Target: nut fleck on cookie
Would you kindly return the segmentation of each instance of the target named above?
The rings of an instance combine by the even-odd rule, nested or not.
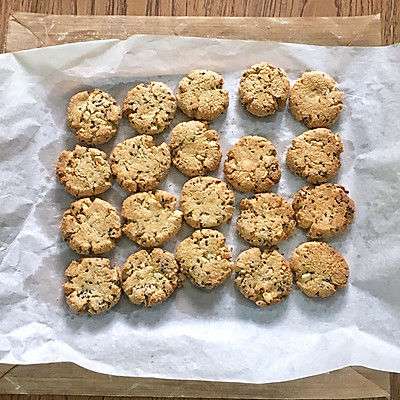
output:
[[[188,276],[193,283],[198,286],[205,289],[210,289],[223,283],[231,274],[235,264],[231,260],[231,249],[225,245],[226,239],[224,235],[217,230],[207,229],[193,231],[193,234],[181,242],[178,246],[176,252],[176,259],[181,268],[183,273]]]
[[[121,292],[120,282],[117,270],[111,267],[109,259],[103,258],[83,258],[78,261],[72,261],[65,272],[67,280],[63,285],[63,289],[66,297],[66,301],[71,310],[78,314],[86,313],[90,315],[94,315],[108,310],[116,304],[117,304],[120,298]]]
[[[63,215],[60,228],[62,236],[68,243],[71,248],[79,254],[86,255],[91,253],[96,254],[101,254],[112,250],[115,246],[115,240],[121,236],[121,225],[120,218],[117,211],[112,205],[105,201],[97,198],[92,201],[90,198],[83,198],[72,203],[70,207]]]
[[[228,151],[224,166],[224,173],[227,181],[237,190],[241,192],[264,192],[268,190],[280,180],[281,172],[276,150],[270,141],[260,136],[244,136]]]
[[[146,250],[142,250],[130,255],[122,268],[121,273],[122,286],[130,301],[135,304],[150,307],[161,303],[169,297],[182,282],[179,267],[175,259],[173,254],[159,248],[155,248],[150,253]]]
[[[204,177],[196,177],[191,179],[185,183],[182,189],[180,203],[180,208],[187,223],[194,228],[206,228],[218,226],[230,220],[232,217],[234,209],[234,195],[232,190],[228,188],[226,183],[216,178],[206,176]]]
[[[134,194],[125,199],[122,205],[121,215],[125,220],[122,231],[132,240],[143,247],[153,247],[158,246],[165,242],[178,233],[182,222],[182,212],[175,209],[176,197],[168,192],[157,190],[154,194],[150,192],[143,192]]]
[[[89,92],[87,91],[80,92],[73,96],[69,103],[67,113],[67,123],[71,130],[75,133],[77,140],[90,145],[99,145],[105,143],[115,135],[119,123],[122,117],[121,110],[114,98],[107,93],[97,89],[95,89]]]
[[[254,197],[242,200],[240,204],[241,213],[237,221],[237,228],[240,235],[250,244],[256,246],[273,246],[289,237],[293,233],[296,223],[294,216],[294,212],[290,204],[284,200],[283,196],[273,193],[263,193],[254,195]]]
[[[296,248],[291,257],[290,266],[294,273],[295,277],[295,281],[300,290],[309,297],[327,297],[333,295],[337,289],[344,288],[347,283],[349,274],[349,268],[343,256],[332,247],[326,243],[322,242],[306,242]]]
[[[259,117],[263,117],[274,114],[277,110],[285,105],[289,94],[290,86],[289,80],[285,72],[282,68],[278,68],[265,62],[252,65],[248,70],[243,73],[240,82],[239,91],[238,91],[240,100],[249,112],[254,115]]]
[[[337,83],[332,77],[325,73],[317,71],[305,72],[293,85],[290,91],[289,103],[290,109],[292,113],[298,121],[302,122],[309,128],[327,127],[335,122],[338,118],[343,107],[343,92],[338,90]]]
[[[175,115],[177,107],[176,100],[171,89],[162,82],[151,82],[147,85],[141,83],[127,93],[123,106],[123,113],[128,119],[132,127],[139,133],[152,135],[160,133],[168,126],[169,126]]]
[[[215,119],[225,112],[229,104],[229,94],[227,90],[222,88],[224,82],[222,76],[213,71],[207,70],[193,70],[179,82],[179,92],[176,96],[178,105],[182,112],[188,116],[196,119],[210,121]]]
[[[285,299],[289,296],[293,280],[290,268],[284,257],[276,250],[265,250],[263,251],[258,248],[252,248],[241,253],[237,259],[235,269],[235,282],[239,290],[243,296],[254,302],[257,306],[262,307],[269,305],[273,305]]]
[[[300,227],[308,230],[307,235],[311,238],[315,239],[322,238],[328,238],[347,230],[350,224],[354,220],[355,206],[354,202],[348,195],[348,193],[344,187],[337,184],[326,183],[313,187],[305,186],[294,196],[292,205],[296,215],[296,219]]]

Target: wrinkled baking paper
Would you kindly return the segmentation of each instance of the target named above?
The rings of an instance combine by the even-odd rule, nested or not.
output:
[[[154,36],[135,36],[125,41],[110,40],[56,46],[0,56],[0,143],[1,175],[0,239],[1,247],[0,282],[0,362],[24,364],[69,361],[98,372],[128,376],[249,382],[257,383],[289,380],[353,365],[400,372],[400,150],[399,145],[400,49],[399,45],[383,48],[328,47],[248,41]],[[66,106],[70,97],[78,91],[98,87],[110,93],[121,104],[127,91],[140,82],[160,79],[175,90],[181,77],[193,68],[208,68],[222,73],[231,96],[228,112],[211,124],[220,132],[223,154],[243,135],[256,134],[266,137],[276,146],[281,161],[282,179],[272,190],[289,199],[306,183],[291,174],[284,162],[286,150],[294,137],[305,131],[305,126],[295,120],[286,108],[267,118],[252,117],[238,102],[237,89],[241,72],[250,65],[263,60],[284,68],[292,82],[306,70],[321,70],[334,76],[345,95],[344,108],[339,121],[331,128],[342,135],[344,146],[341,169],[334,181],[347,187],[356,204],[356,218],[349,231],[329,241],[347,260],[351,270],[349,286],[328,299],[309,299],[296,288],[287,300],[275,306],[260,309],[239,294],[232,279],[210,292],[195,288],[189,281],[165,303],[151,309],[134,306],[124,297],[111,311],[94,317],[76,316],[66,306],[61,288],[65,269],[72,260],[79,258],[60,237],[59,224],[62,214],[74,200],[55,179],[55,166],[60,151],[74,148],[76,140],[65,124]],[[233,248],[234,257],[249,247],[237,234],[235,224],[240,200],[251,195],[236,194],[236,211],[232,222],[219,228]],[[120,238],[116,250],[108,255],[116,265],[121,265],[129,254],[139,249],[128,238]],[[173,168],[159,187],[178,195],[186,178]],[[109,154],[114,145],[136,134],[124,119],[114,140],[100,147]],[[297,227],[295,234],[278,247],[288,260],[295,247],[307,239]],[[119,209],[127,194],[114,182],[112,189],[100,197],[109,201]],[[177,243],[192,232],[185,224],[177,237],[163,247],[173,252]],[[169,139],[169,129],[155,138],[158,143]],[[179,112],[171,126],[188,119]],[[221,166],[214,176],[223,177]]]

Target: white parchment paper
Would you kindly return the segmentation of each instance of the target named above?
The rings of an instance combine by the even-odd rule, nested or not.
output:
[[[400,127],[400,46],[382,48],[322,47],[289,44],[175,37],[137,36],[124,41],[113,40],[57,46],[0,56],[0,246],[0,362],[20,364],[67,361],[104,373],[133,376],[249,382],[257,383],[287,380],[320,373],[350,365],[355,365],[400,372]],[[112,94],[121,105],[127,91],[141,81],[162,80],[175,90],[181,77],[193,68],[210,68],[223,74],[230,97],[229,111],[211,125],[220,132],[223,154],[241,137],[250,134],[259,134],[271,140],[279,151],[283,177],[274,190],[288,199],[306,183],[291,174],[283,162],[292,138],[306,130],[286,109],[269,118],[252,117],[237,101],[237,86],[242,71],[253,63],[264,60],[285,68],[292,82],[306,70],[322,70],[334,76],[345,93],[345,104],[341,117],[332,129],[342,135],[344,146],[341,169],[335,180],[347,187],[356,204],[356,218],[349,231],[328,241],[346,257],[351,269],[349,286],[328,299],[309,299],[295,288],[286,302],[269,308],[259,309],[240,295],[231,279],[211,292],[201,291],[188,282],[165,303],[152,309],[134,306],[124,297],[111,311],[95,317],[76,316],[66,306],[61,288],[65,269],[71,260],[79,258],[61,239],[58,226],[62,214],[74,199],[55,179],[55,166],[60,151],[75,147],[75,140],[65,123],[66,106],[70,97],[78,91],[98,87]],[[236,212],[233,222],[218,228],[226,235],[235,257],[249,246],[237,235],[235,227]],[[113,263],[120,266],[127,256],[139,248],[126,238],[121,238],[115,251],[109,254]],[[160,187],[178,195],[186,178],[176,170],[172,170]],[[109,153],[115,144],[136,134],[124,120],[115,139],[100,148]],[[288,259],[294,247],[307,239],[297,227],[295,234],[279,246]],[[101,196],[119,208],[127,194],[114,183],[113,189]],[[169,241],[163,248],[173,252],[177,243],[192,232],[184,225],[178,237]],[[159,142],[169,139],[170,129],[155,138]],[[171,126],[188,118],[179,113]],[[236,193],[236,206],[244,196]],[[223,177],[222,167],[213,176]]]

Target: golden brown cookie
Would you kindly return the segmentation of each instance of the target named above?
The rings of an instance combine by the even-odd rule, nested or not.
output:
[[[87,91],[80,92],[73,96],[69,103],[67,113],[67,122],[69,127],[76,134],[76,139],[87,144],[94,145],[99,145],[104,143],[111,139],[115,134],[119,123],[122,117],[120,108],[114,98],[107,93],[97,89],[95,89],[89,92]]]
[[[276,150],[270,141],[260,136],[244,136],[228,151],[224,166],[224,171],[226,179],[235,189],[241,192],[264,192],[270,189],[275,183],[279,182],[281,176],[281,172]]]
[[[292,205],[295,212],[298,225],[302,228],[308,230],[307,235],[311,238],[315,239],[322,238],[328,238],[347,230],[349,225],[354,220],[355,206],[353,200],[349,198],[348,192],[342,185],[327,183],[313,187],[305,186],[294,196]]]
[[[288,97],[290,88],[290,83],[285,71],[265,62],[252,65],[248,70],[243,73],[240,82],[239,91],[239,97],[241,102],[251,114],[262,117],[274,114],[280,108],[284,106]]]
[[[288,150],[286,156],[286,162],[290,170],[298,176],[302,177],[312,184],[324,183],[335,175],[341,166],[340,155],[343,151],[343,144],[340,135],[332,133],[328,128],[318,128],[317,129],[309,130],[292,140],[292,145]]]
[[[194,228],[206,228],[218,226],[230,220],[232,217],[234,209],[234,196],[233,191],[229,189],[226,183],[216,178],[208,176],[204,177],[196,177],[189,180],[185,183],[182,189],[180,203],[180,208],[183,213],[186,222]]]
[[[182,282],[180,271],[173,254],[159,248],[155,248],[150,252],[143,250],[137,252],[130,255],[122,268],[121,273],[122,286],[130,301],[135,304],[149,307],[154,306],[166,300]]]
[[[93,315],[106,311],[118,303],[121,293],[120,281],[117,270],[111,267],[109,259],[103,258],[83,258],[78,261],[72,261],[65,272],[67,280],[63,285],[63,289],[66,296],[66,301],[71,310],[78,314],[85,313]]]
[[[121,214],[125,221],[122,231],[132,240],[143,247],[153,247],[158,246],[165,242],[178,233],[182,222],[182,212],[175,209],[176,197],[168,192],[157,190],[154,194],[151,192],[145,192],[133,194],[123,201]]]
[[[193,176],[204,175],[218,168],[222,155],[220,147],[220,143],[219,136],[216,130],[211,129],[207,122],[195,121],[181,122],[173,128],[169,145],[170,146],[172,161],[173,165],[184,174],[188,176]]]
[[[147,85],[142,83],[133,88],[127,94],[123,106],[123,113],[128,119],[133,129],[142,134],[148,134],[152,135],[160,133],[168,126],[169,126],[175,115],[177,107],[175,98],[172,91],[168,86],[161,82],[151,82]]]
[[[263,193],[254,195],[254,197],[242,200],[240,204],[241,213],[237,220],[237,228],[240,235],[249,243],[255,246],[273,246],[289,237],[293,232],[296,224],[294,216],[294,212],[290,204],[284,200],[283,196],[273,193]]]
[[[171,160],[169,149],[166,143],[157,146],[151,136],[147,135],[140,135],[133,138],[126,140],[115,147],[112,152],[110,158],[110,164],[112,172],[118,182],[124,190],[131,193],[143,191],[148,191],[154,189],[167,174],[170,168]]]
[[[251,248],[241,253],[237,259],[235,269],[236,273],[235,278],[235,282],[239,290],[243,296],[254,302],[257,306],[262,307],[269,305],[273,305],[285,299],[289,296],[293,280],[291,271],[284,257],[276,250],[266,250],[262,251],[258,248]]]
[[[226,110],[229,104],[229,94],[227,90],[222,88],[224,82],[222,76],[215,72],[208,70],[193,70],[179,82],[179,92],[176,96],[178,105],[182,112],[188,116],[196,119],[209,121],[217,118]]]
[[[90,198],[83,198],[72,203],[70,207],[64,214],[62,218],[60,227],[62,236],[73,250],[80,254],[86,255],[90,253],[97,254],[101,254],[112,250],[115,246],[115,240],[121,236],[121,225],[120,218],[117,211],[112,205],[105,201],[97,198],[92,201]]]
[[[290,260],[290,266],[295,275],[295,281],[297,285],[303,293],[310,297],[327,297],[333,295],[337,289],[344,288],[347,283],[349,274],[349,268],[343,256],[325,242],[306,242],[296,248],[293,253]]]
[[[337,82],[327,74],[317,71],[305,72],[293,85],[290,91],[289,103],[290,109],[292,113],[298,121],[303,122],[308,128],[327,127],[335,122],[338,118],[343,107],[343,92],[337,89]]]
[[[176,259],[183,273],[188,276],[193,283],[198,286],[205,289],[210,289],[223,283],[230,275],[235,265],[231,260],[231,249],[225,245],[226,239],[224,235],[217,230],[207,229],[200,230],[195,230],[192,235],[181,242],[178,246],[176,252]]]
[[[56,174],[60,183],[64,184],[67,191],[71,194],[78,197],[83,197],[101,194],[106,191],[111,187],[111,170],[107,160],[107,154],[95,148],[88,148],[76,145],[73,151],[63,151],[59,157],[56,169]]]

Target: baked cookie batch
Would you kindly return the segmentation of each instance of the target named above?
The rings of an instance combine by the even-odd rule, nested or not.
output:
[[[176,95],[162,81],[139,84],[127,93],[122,109],[110,95],[98,89],[78,93],[71,98],[67,113],[67,123],[78,141],[90,146],[104,144],[115,135],[122,116],[126,117],[137,135],[116,145],[109,156],[99,149],[77,145],[72,151],[63,151],[58,158],[56,176],[69,193],[78,198],[63,215],[60,227],[63,238],[75,252],[88,257],[72,262],[65,272],[67,279],[63,286],[67,303],[74,312],[93,315],[111,308],[118,302],[123,290],[132,303],[149,307],[164,302],[188,277],[194,285],[204,289],[211,289],[223,283],[234,273],[236,286],[242,295],[261,307],[278,303],[289,296],[293,282],[309,297],[328,297],[347,284],[349,273],[347,262],[334,248],[322,241],[305,242],[296,248],[288,263],[275,245],[291,236],[297,224],[312,239],[325,239],[346,231],[354,217],[355,206],[344,186],[327,182],[338,173],[343,145],[340,135],[332,132],[328,127],[337,120],[343,106],[343,94],[332,77],[319,71],[306,72],[291,86],[285,70],[264,62],[249,67],[241,77],[238,90],[239,99],[248,112],[258,117],[267,117],[284,107],[288,99],[291,114],[310,129],[294,139],[286,154],[286,163],[291,172],[314,186],[305,186],[295,194],[291,203],[279,194],[268,192],[281,178],[281,169],[275,146],[263,136],[244,136],[227,152],[223,167],[226,182],[206,175],[219,167],[222,157],[218,132],[209,123],[225,112],[229,104],[229,95],[221,75],[210,70],[194,70],[180,81]],[[253,195],[240,201],[240,214],[237,220],[237,232],[252,247],[240,254],[234,263],[224,235],[214,228],[230,221],[234,212],[235,197],[232,189]],[[122,234],[145,249],[131,254],[121,268],[111,267],[109,259],[93,257],[111,251]],[[188,178],[182,189],[178,210],[176,196],[156,188],[169,172],[171,164]],[[108,191],[113,177],[128,194],[122,205],[121,213],[106,201],[92,197]],[[183,222],[195,229],[191,235],[178,244],[175,255],[158,247],[178,233]],[[191,119],[173,126],[169,143],[156,144],[152,136],[165,130],[172,122],[178,108]]]

